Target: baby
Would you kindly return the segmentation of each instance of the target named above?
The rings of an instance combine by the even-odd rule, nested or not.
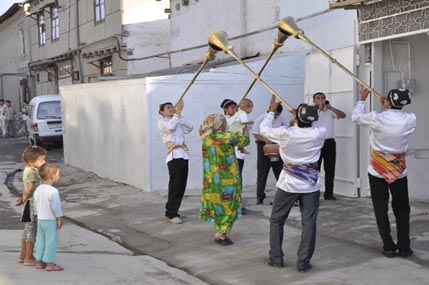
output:
[[[252,112],[254,106],[252,101],[248,99],[242,99],[239,104],[239,108],[240,110],[238,111],[231,117],[230,122],[229,131],[232,133],[236,133],[242,136],[243,136],[244,130],[247,125],[249,125],[253,124],[253,121],[249,121],[248,115]],[[245,154],[249,154],[249,152],[244,148],[239,148],[240,151]]]

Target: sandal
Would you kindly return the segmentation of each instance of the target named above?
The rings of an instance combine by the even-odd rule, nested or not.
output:
[[[24,259],[19,258],[17,261],[19,263],[24,263]]]
[[[27,260],[29,261],[24,261],[23,264],[25,266],[36,266],[37,264],[36,260]]]
[[[52,271],[63,271],[64,269],[64,268],[58,265],[55,265],[51,268],[46,267],[45,271],[51,272]]]
[[[215,238],[215,242],[220,245],[225,246],[232,245],[233,243],[233,241],[228,237],[226,235],[224,239],[221,239]]]

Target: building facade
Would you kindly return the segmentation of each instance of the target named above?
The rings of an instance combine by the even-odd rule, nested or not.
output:
[[[168,20],[152,21],[153,15],[139,17],[139,11],[144,11],[148,5],[137,0],[81,0],[77,1],[55,0],[28,0],[23,3],[13,4],[7,12],[0,16],[0,32],[2,39],[0,46],[3,55],[0,59],[0,68],[4,98],[13,97],[16,104],[23,100],[28,100],[37,95],[46,94],[58,94],[61,86],[93,82],[149,72],[170,67],[169,57],[150,57],[154,54],[168,53],[170,46],[169,40],[170,28]],[[167,0],[156,1],[158,11],[168,6]]]
[[[27,79],[29,55],[29,47],[28,42],[26,39],[26,34],[28,30],[26,24],[26,20],[23,4],[16,3],[11,6],[4,14],[0,16],[0,38],[2,39],[0,42],[1,53],[0,58],[0,98],[6,100],[11,100],[13,106],[17,109],[19,109],[20,103],[24,100],[28,100],[29,94],[27,87]]]

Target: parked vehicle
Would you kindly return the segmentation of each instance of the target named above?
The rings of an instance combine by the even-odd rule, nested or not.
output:
[[[29,139],[29,143],[32,145],[41,145],[62,144],[63,140],[61,105],[61,96],[57,94],[53,95],[42,95],[34,97],[30,102],[28,111]]]

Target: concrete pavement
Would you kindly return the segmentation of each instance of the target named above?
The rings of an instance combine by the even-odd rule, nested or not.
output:
[[[93,232],[67,221],[59,232],[59,244],[57,262],[66,269],[61,272],[47,272],[17,263],[20,247],[20,242],[22,234],[22,226],[19,220],[21,207],[14,207],[16,196],[11,193],[3,183],[6,177],[5,172],[16,167],[15,163],[1,163],[0,172],[0,216],[2,220],[0,228],[0,285],[41,284],[51,285],[64,284],[82,285],[109,284],[167,284],[171,285],[182,284],[189,284],[202,285],[206,283],[183,271],[175,268],[162,261],[147,255],[138,255],[104,236]]]
[[[300,235],[300,216],[298,208],[294,208],[285,229],[284,247],[286,267],[281,269],[269,267],[265,264],[268,248],[268,230],[271,205],[256,205],[254,189],[248,188],[244,189],[244,200],[249,213],[237,221],[230,236],[235,244],[228,247],[221,247],[213,242],[214,226],[198,220],[198,214],[200,194],[199,190],[187,191],[180,211],[186,223],[180,225],[171,225],[164,216],[165,192],[148,193],[134,187],[111,181],[69,166],[62,165],[62,178],[58,187],[61,193],[65,215],[81,225],[112,239],[138,254],[160,260],[177,269],[184,274],[188,273],[202,281],[212,284],[397,284],[429,284],[429,201],[412,201],[411,226],[412,247],[416,254],[406,259],[402,258],[388,259],[381,255],[381,244],[374,218],[370,198],[341,198],[337,201],[321,201],[319,217],[316,251],[312,260],[313,268],[309,273],[298,273],[295,267],[297,247]],[[116,264],[109,269],[112,274],[130,266],[134,269],[145,268],[145,263],[134,264],[136,257],[116,254],[110,259]],[[71,269],[67,271],[85,272],[91,276],[92,268],[72,261],[61,264]],[[130,284],[162,284],[160,283],[145,283],[134,277],[123,283]],[[15,176],[14,185],[22,189],[20,173]],[[104,256],[91,256],[96,264]],[[273,199],[274,191],[269,191],[267,200]],[[20,165],[2,165],[10,170]],[[59,263],[66,254],[59,252]],[[101,280],[98,284],[115,284]],[[195,284],[183,282],[178,281],[174,284]],[[83,237],[77,236],[77,240],[84,241]],[[6,260],[1,257],[1,265]],[[99,273],[97,266],[93,271]]]

